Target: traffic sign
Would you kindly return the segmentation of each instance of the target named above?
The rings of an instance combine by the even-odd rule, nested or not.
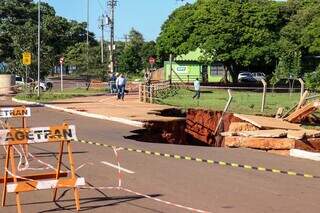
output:
[[[64,57],[61,57],[59,60],[59,62],[61,65],[64,64]]]
[[[31,65],[32,60],[31,57],[31,53],[29,52],[23,52],[23,61],[22,61],[24,65]]]
[[[149,57],[148,61],[149,59],[149,64],[153,65],[154,64],[156,63],[156,58],[155,58],[151,56],[152,57]]]

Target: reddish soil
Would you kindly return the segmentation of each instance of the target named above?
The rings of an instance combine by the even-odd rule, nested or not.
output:
[[[242,121],[238,118],[234,117],[232,113],[225,113],[221,124],[216,136],[214,136],[214,132],[217,125],[221,116],[222,112],[218,112],[206,110],[196,109],[189,109],[186,115],[186,119],[177,120],[166,122],[155,121],[149,122],[146,125],[147,132],[143,133],[146,140],[151,141],[149,137],[158,138],[157,142],[161,142],[173,144],[181,144],[196,145],[209,146],[220,147],[224,146],[223,137],[218,134],[221,132],[228,131],[231,122],[238,122]],[[164,116],[171,113],[165,112]],[[177,112],[172,112],[173,114],[177,114]]]
[[[228,131],[231,122],[238,122],[242,121],[238,118],[234,117],[232,113],[225,113],[220,126],[215,137],[214,133],[217,125],[222,114],[222,112],[213,111],[197,109],[189,109],[187,113],[186,120],[186,128],[185,130],[187,134],[191,136],[194,140],[198,140],[210,146],[219,147],[223,146],[223,137],[218,135],[221,132]]]

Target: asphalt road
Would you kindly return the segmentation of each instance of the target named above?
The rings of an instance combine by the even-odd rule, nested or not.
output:
[[[181,160],[119,150],[119,160],[122,168],[127,169],[122,174],[122,185],[126,188],[159,199],[210,212],[225,213],[300,212],[308,213],[319,212],[320,206],[319,198],[320,194],[320,179],[310,179],[302,177],[209,164],[201,162]],[[41,107],[32,107],[32,116],[28,121],[28,126],[49,126],[66,122],[76,125],[78,138],[106,144],[160,152],[236,163],[320,175],[320,167],[318,162],[274,155],[254,150],[240,149],[231,149],[173,145],[145,142],[132,140],[126,138],[135,135],[136,128],[116,123],[88,118],[48,109]],[[188,210],[172,206],[137,195],[127,191],[112,189],[80,189],[81,205],[81,212],[128,212],[132,213],[149,212],[188,212]],[[85,177],[88,185],[96,187],[118,186],[118,177],[117,170],[109,165],[117,163],[112,149],[88,144],[84,144],[73,142],[73,148],[76,167],[83,166],[77,170],[77,175]],[[21,197],[24,212],[76,212],[71,190],[59,189],[60,200],[52,203],[52,192],[48,190],[24,193]],[[31,145],[30,152],[43,161],[54,165],[56,161],[58,146],[55,144]],[[8,206],[0,208],[0,213],[7,213],[16,212],[14,194],[8,194]],[[4,149],[0,149],[0,155],[1,163],[0,168],[3,175]],[[12,105],[12,102],[0,100],[0,107]],[[68,166],[67,156],[65,154],[63,170],[67,170]],[[39,164],[34,160],[30,160],[30,166],[39,168]],[[13,126],[19,124],[13,121],[9,121]],[[108,165],[101,163],[106,161]]]

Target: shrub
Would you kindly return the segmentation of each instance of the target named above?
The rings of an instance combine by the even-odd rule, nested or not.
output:
[[[306,86],[309,90],[313,91],[316,90],[320,90],[320,63],[319,65],[315,71],[311,73],[307,73],[305,76],[305,80]]]

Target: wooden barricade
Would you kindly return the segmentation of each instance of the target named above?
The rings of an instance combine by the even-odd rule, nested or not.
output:
[[[54,189],[53,199],[55,202],[57,195],[57,190],[60,188],[73,188],[76,207],[77,210],[80,210],[79,191],[78,187],[84,185],[85,185],[85,179],[81,177],[76,177],[74,161],[72,155],[71,140],[77,140],[75,126],[65,124],[58,126],[43,127],[31,128],[13,128],[2,130],[0,130],[0,145],[8,147],[5,161],[5,165],[3,181],[2,202],[2,206],[5,206],[6,202],[7,193],[16,193],[16,198],[17,212],[22,213],[20,195],[21,192],[28,192],[46,189]],[[17,176],[16,165],[14,155],[14,145],[20,145],[37,144],[39,143],[58,143],[60,144],[58,160],[55,173],[48,173],[25,176]],[[69,160],[71,177],[62,179],[62,177],[66,177],[66,173],[62,173],[60,172],[64,147],[66,145],[67,149],[68,159]],[[9,165],[11,168],[11,173],[9,170]],[[8,175],[12,176],[10,179]]]
[[[0,118],[21,118],[22,123],[21,127],[24,128],[28,127],[27,126],[26,122],[26,118],[31,116],[31,109],[24,106],[20,106],[22,107],[12,107],[0,108]],[[6,121],[6,126],[8,126],[8,125]]]
[[[27,128],[27,117],[31,117],[31,109],[28,107],[23,106],[19,107],[10,107],[0,108],[0,118],[7,118],[5,119],[14,118],[21,118],[21,128]],[[26,153],[28,153],[28,145],[23,145],[25,154]],[[10,125],[5,120],[5,128],[8,128]]]

